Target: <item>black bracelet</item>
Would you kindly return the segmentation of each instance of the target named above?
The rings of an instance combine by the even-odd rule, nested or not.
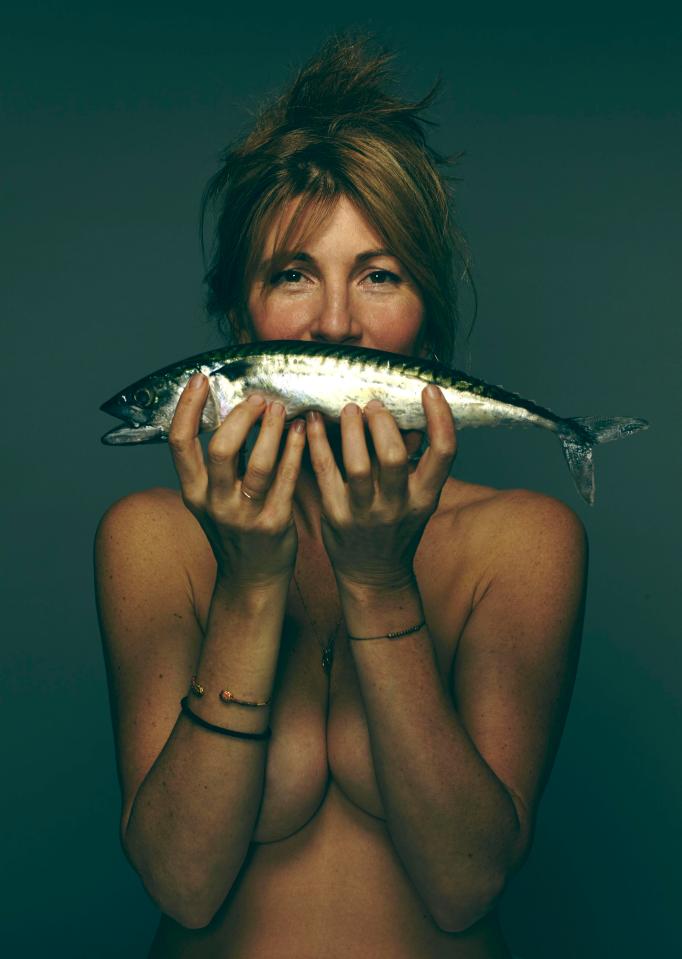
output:
[[[180,703],[182,711],[192,722],[210,731],[237,738],[249,740],[264,740],[270,738],[271,734],[271,728],[267,727],[262,733],[252,733],[228,729],[208,722],[193,712],[189,707],[188,702],[188,698],[184,697]]]

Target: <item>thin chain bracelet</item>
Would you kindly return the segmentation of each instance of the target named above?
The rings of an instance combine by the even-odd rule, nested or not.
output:
[[[348,636],[348,639],[358,641],[363,641],[380,639],[384,638],[393,639],[418,632],[426,625],[424,620],[418,624],[404,630],[391,632],[377,636],[363,637]]]
[[[222,689],[218,695],[222,702],[229,704],[232,703],[249,707],[264,707],[270,705],[271,699],[261,702],[254,702],[240,699],[227,689]],[[190,689],[195,696],[199,697],[203,697],[206,691],[204,686],[200,684],[195,674],[191,679]]]

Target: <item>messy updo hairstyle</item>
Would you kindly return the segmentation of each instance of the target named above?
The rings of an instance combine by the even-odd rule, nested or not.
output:
[[[291,87],[261,110],[250,133],[223,153],[221,168],[208,184],[202,201],[201,236],[210,210],[217,216],[211,258],[206,272],[207,310],[228,340],[247,341],[256,339],[245,304],[270,228],[290,201],[299,200],[289,224],[276,238],[273,267],[299,249],[328,216],[341,196],[349,198],[377,231],[385,245],[409,271],[422,296],[426,320],[414,352],[434,350],[441,362],[453,362],[457,325],[456,263],[467,269],[466,248],[451,215],[450,179],[438,169],[449,162],[426,143],[422,113],[433,101],[437,85],[419,102],[409,102],[391,94],[390,52],[373,52],[367,38],[333,37],[299,72]]]

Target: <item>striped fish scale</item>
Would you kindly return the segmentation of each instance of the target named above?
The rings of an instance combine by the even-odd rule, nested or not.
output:
[[[210,390],[201,419],[201,430],[215,430],[236,404],[255,391],[283,402],[289,420],[313,408],[333,420],[338,420],[346,403],[353,401],[364,407],[373,397],[382,401],[401,429],[425,430],[426,423],[421,394],[425,385],[433,383],[441,388],[458,427],[497,426],[538,426],[556,433],[579,492],[589,504],[594,498],[593,445],[619,439],[648,426],[645,420],[623,417],[584,417],[565,419],[522,397],[435,361],[355,346],[342,346],[299,341],[276,340],[246,344],[203,353],[164,368],[132,384],[101,406],[102,410],[124,421],[124,425],[111,430],[101,438],[107,446],[166,441],[179,397],[193,373],[200,371],[209,377]]]
[[[460,425],[465,426],[514,424],[530,420],[540,420],[542,425],[548,425],[557,419],[553,413],[522,397],[431,360],[353,346],[333,346],[302,341],[267,341],[233,348],[230,361],[215,375],[226,376],[232,382],[242,377],[242,396],[259,390],[283,400],[289,418],[313,407],[331,417],[338,417],[343,406],[352,401],[364,405],[375,397],[382,400],[403,429],[422,429],[425,424],[420,392],[426,384],[435,383],[443,390]],[[229,393],[224,393],[220,407],[223,417],[228,411]]]

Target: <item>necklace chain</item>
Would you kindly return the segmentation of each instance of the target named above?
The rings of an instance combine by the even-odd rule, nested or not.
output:
[[[302,605],[309,622],[315,633],[318,644],[322,652],[321,661],[322,668],[326,675],[329,676],[332,668],[334,653],[335,641],[341,625],[342,617],[341,613],[325,647],[320,641],[320,635],[318,626],[311,616],[304,599],[295,571],[293,578]]]

